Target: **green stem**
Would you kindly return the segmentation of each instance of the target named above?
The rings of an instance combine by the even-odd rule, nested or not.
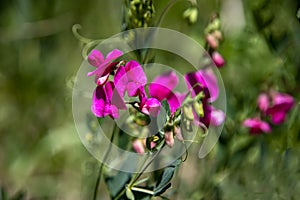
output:
[[[135,184],[136,182],[146,170],[154,160],[157,156],[162,150],[165,145],[165,141],[164,144],[162,146],[149,161],[149,162],[145,164],[140,173],[135,174],[135,176],[133,176],[129,184],[128,185],[128,186],[131,190]],[[114,200],[118,200],[125,194],[126,190],[125,186],[123,189],[117,196]],[[137,188],[134,187],[136,190]]]
[[[100,165],[100,167],[98,173],[96,182],[93,195],[93,200],[96,200],[97,196],[98,188],[101,181],[101,177],[104,165],[103,163],[105,163],[111,150],[111,149],[115,135],[116,131],[118,128],[117,124],[115,124],[114,127],[110,140],[110,143],[107,151],[104,157],[103,161]]]

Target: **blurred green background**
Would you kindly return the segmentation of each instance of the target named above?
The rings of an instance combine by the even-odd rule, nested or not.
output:
[[[220,1],[198,0],[198,22],[191,26],[183,19],[182,14],[189,6],[188,2],[180,1],[170,9],[161,26],[177,30],[188,35],[204,46],[204,30],[213,12],[220,12],[225,38],[219,50],[226,60],[226,66],[220,70],[226,88],[228,113],[226,124],[219,143],[207,158],[199,160],[196,155],[190,156],[187,162],[183,164],[176,177],[173,191],[178,188],[176,199],[297,199],[300,194],[300,161],[299,142],[300,120],[299,116],[300,80],[300,25],[296,16],[299,2],[295,0],[279,1],[260,0],[256,1],[228,0]],[[79,32],[90,39],[106,38],[121,31],[122,1],[116,0],[79,0],[75,1],[65,0],[3,0],[0,7],[0,175],[1,198],[23,199],[87,199],[93,188],[98,164],[82,145],[77,134],[72,116],[72,83],[82,61],[80,42],[74,37],[71,29],[74,24],[81,24],[83,28]],[[275,127],[272,134],[255,137],[249,135],[240,125],[245,118],[254,116],[256,112],[256,98],[259,93],[271,86],[280,91],[288,93],[295,97],[296,104],[283,125]],[[160,16],[168,0],[153,1],[156,9],[156,17]],[[107,199],[106,186],[102,184],[99,199]],[[170,61],[169,66],[179,66],[174,62]],[[196,144],[193,150],[197,151]]]

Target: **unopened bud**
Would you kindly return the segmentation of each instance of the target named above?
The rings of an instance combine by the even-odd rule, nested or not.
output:
[[[212,32],[212,35],[218,40],[222,40],[223,39],[221,31],[217,30],[216,30]]]
[[[184,105],[183,112],[184,110],[184,115],[186,118],[187,119],[191,121],[195,120],[194,119],[194,116],[192,106],[190,105],[186,105],[185,107]]]
[[[221,55],[221,54],[216,51],[212,53],[212,59],[215,64],[218,68],[220,68],[225,64],[225,60],[224,59]]]
[[[174,129],[174,134],[176,138],[180,141],[183,141],[184,140],[182,135],[181,128],[179,126],[175,126]]]
[[[169,147],[173,147],[174,143],[174,138],[173,131],[167,131],[169,132],[165,132],[164,135],[166,143]]]
[[[134,150],[139,154],[144,154],[145,152],[145,148],[144,143],[143,141],[139,139],[135,139],[132,144]]]
[[[207,42],[210,47],[214,49],[218,48],[219,44],[219,43],[216,37],[213,37],[215,36],[211,34],[207,34],[206,39]]]
[[[196,7],[190,7],[192,8],[188,8],[183,14],[183,17],[189,21],[189,23],[194,24],[196,21],[197,23],[198,15],[198,11]]]
[[[194,102],[194,107],[196,114],[200,117],[204,117],[204,113],[203,104],[198,102]]]

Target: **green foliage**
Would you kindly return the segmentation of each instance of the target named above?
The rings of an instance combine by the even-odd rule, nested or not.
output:
[[[164,169],[158,180],[156,185],[154,189],[154,195],[157,196],[158,196],[164,193],[167,189],[171,187],[171,183],[170,182],[174,175],[175,170],[176,170],[179,165],[180,163],[181,165],[181,160],[177,160],[171,165],[165,168]]]
[[[158,197],[162,194],[172,200],[175,193],[178,199],[231,199],[298,199],[300,190],[299,177],[300,118],[299,114],[300,84],[300,49],[299,2],[295,0],[280,1],[276,0],[241,1],[245,23],[235,34],[227,26],[233,25],[237,17],[227,18],[228,13],[233,13],[235,6],[225,6],[226,1],[198,1],[197,11],[198,19],[193,25],[187,23],[181,15],[191,6],[187,2],[179,1],[171,7],[160,23],[162,27],[174,29],[188,35],[204,46],[205,29],[212,13],[220,10],[221,30],[224,29],[224,39],[220,44],[219,50],[227,62],[220,72],[226,89],[227,103],[226,123],[219,141],[207,158],[200,160],[196,156],[200,145],[192,144],[187,161],[178,167],[179,162],[172,165],[156,176],[156,182],[152,180],[139,187],[154,192]],[[117,0],[62,1],[58,0],[48,1],[1,1],[0,16],[0,105],[0,175],[1,179],[0,198],[4,200],[39,199],[80,199],[94,186],[98,164],[82,145],[77,135],[72,116],[71,103],[73,79],[82,61],[80,44],[72,34],[71,28],[73,24],[78,23],[82,25],[81,33],[91,38],[105,38],[121,31],[122,22],[122,3]],[[257,112],[256,99],[259,93],[272,87],[279,91],[288,93],[295,97],[296,105],[288,115],[284,124],[272,127],[272,133],[268,135],[251,136],[241,125],[245,118],[254,116]],[[131,179],[132,175],[119,171],[115,176],[107,173],[105,178],[108,188],[102,183],[99,188],[99,199],[107,199],[108,196],[115,197]],[[155,7],[155,18],[159,18],[169,1],[162,0],[140,9],[144,12],[149,11],[151,15],[140,16],[140,26],[151,25]],[[170,55],[159,54],[159,61],[182,72],[188,71],[188,64],[182,59],[171,59]],[[126,150],[131,137],[123,135],[115,143]],[[136,199],[151,199],[152,195],[130,189]],[[92,133],[96,121],[89,115],[87,123]],[[168,114],[169,109],[166,103],[161,102]],[[189,16],[194,23],[195,14]],[[123,20],[132,20],[126,16]],[[168,190],[172,183],[173,190]],[[149,149],[151,140],[147,142]],[[164,137],[159,133],[158,138]],[[125,192],[122,197],[126,198]]]

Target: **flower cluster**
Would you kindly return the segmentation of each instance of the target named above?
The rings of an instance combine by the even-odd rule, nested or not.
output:
[[[115,49],[107,54],[106,59],[101,52],[97,50],[92,50],[88,57],[88,62],[97,69],[88,73],[87,76],[95,76],[95,81],[96,87],[93,94],[91,110],[96,117],[104,117],[109,116],[114,119],[119,118],[119,109],[127,110],[127,105],[131,105],[138,113],[142,113],[143,116],[158,117],[163,102],[166,102],[168,110],[164,127],[155,135],[149,140],[145,139],[134,139],[133,143],[133,148],[139,153],[144,153],[146,148],[153,149],[157,147],[162,140],[170,147],[173,147],[175,138],[180,141],[184,140],[181,130],[182,125],[186,130],[191,131],[193,125],[206,129],[210,126],[220,126],[225,121],[225,114],[211,105],[218,97],[219,91],[217,80],[212,70],[208,68],[189,73],[184,76],[187,88],[187,92],[182,93],[175,91],[179,81],[178,77],[174,71],[168,71],[154,78],[152,82],[147,86],[147,78],[143,69],[137,61],[133,60],[127,62],[123,60],[115,61],[124,54],[119,50]],[[125,102],[124,97],[138,99],[138,101],[129,102]],[[136,119],[133,122],[143,126],[148,123],[140,123],[140,120]],[[148,89],[150,97],[147,98],[146,89]],[[138,114],[134,117],[138,118],[142,115]]]
[[[223,39],[221,31],[220,32],[221,25],[219,17],[217,15],[213,15],[215,16],[212,16],[211,21],[208,25],[205,31],[206,37],[206,44],[208,48],[208,51],[213,61],[218,68],[220,68],[224,66],[225,62],[224,58],[222,56],[217,50],[219,46],[219,44],[222,40]]]
[[[159,100],[152,98],[147,98],[144,88],[147,82],[147,79],[142,68],[139,63],[133,60],[126,63],[124,62],[126,61],[114,62],[113,61],[124,54],[120,51],[116,49],[107,54],[105,59],[101,52],[97,50],[92,50],[88,57],[88,62],[97,69],[87,74],[89,76],[95,75],[95,82],[97,86],[93,95],[91,109],[95,116],[102,117],[110,116],[114,119],[119,117],[119,109],[127,109],[124,99],[125,93],[130,97],[134,97],[138,96],[140,101],[137,104],[136,108],[146,115],[156,116],[159,112],[161,106]],[[108,81],[111,74],[115,74],[113,80]]]
[[[272,123],[272,124],[277,125],[282,124],[285,120],[287,114],[292,108],[294,104],[294,98],[291,96],[287,94],[281,93],[274,91],[272,91],[268,93],[262,93],[258,96],[257,103],[259,109],[261,113],[261,116],[267,118],[269,117]],[[253,134],[259,134],[263,132],[267,133],[271,132],[271,126],[266,122],[260,118],[256,117],[257,118],[252,118],[246,119],[243,123],[244,126],[250,128],[250,133]]]

